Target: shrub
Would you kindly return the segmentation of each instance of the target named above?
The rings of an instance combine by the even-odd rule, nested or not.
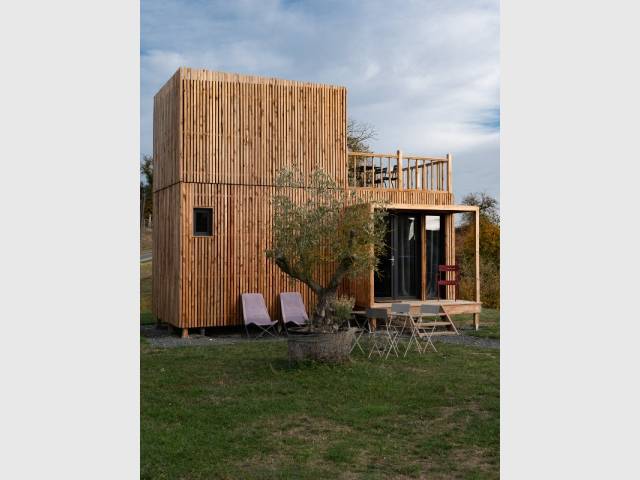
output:
[[[355,303],[355,298],[348,296],[341,295],[333,298],[330,303],[330,310],[331,314],[334,318],[335,322],[339,325],[343,324],[350,319]]]

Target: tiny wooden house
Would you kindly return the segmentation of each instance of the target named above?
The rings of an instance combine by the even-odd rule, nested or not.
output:
[[[454,213],[475,212],[477,227],[478,208],[453,204],[452,157],[406,156],[399,151],[387,154],[348,152],[346,147],[347,95],[345,87],[180,68],[154,96],[154,151],[153,312],[156,317],[186,332],[188,328],[241,325],[240,294],[248,292],[262,292],[272,319],[280,318],[278,293],[299,290],[308,309],[314,300],[312,292],[299,282],[293,282],[265,257],[271,238],[272,203],[275,175],[281,167],[295,165],[307,174],[319,165],[341,184],[369,200],[385,200],[389,209],[389,254],[380,259],[381,274],[343,283],[342,291],[356,297],[357,307],[381,306],[400,299],[414,303],[438,302],[450,313],[475,313],[480,312],[478,259],[476,251],[476,298],[464,300],[454,298],[454,287],[436,288],[438,265],[455,263]],[[304,187],[294,193],[303,199]]]

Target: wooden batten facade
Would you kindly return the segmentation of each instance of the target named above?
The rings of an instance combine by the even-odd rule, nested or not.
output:
[[[446,262],[455,262],[453,212],[453,203],[451,158],[405,157],[395,153],[395,170],[391,166],[392,156],[363,155],[355,161],[346,148],[346,88],[336,86],[180,68],[154,96],[154,158],[153,313],[159,319],[180,328],[240,325],[242,321],[240,294],[250,292],[263,293],[271,318],[280,319],[279,292],[300,291],[308,309],[315,300],[311,291],[303,285],[288,278],[264,254],[270,246],[275,175],[283,167],[296,165],[306,176],[317,167],[323,167],[339,184],[356,189],[357,194],[373,202],[382,201],[401,209],[441,208],[445,219]],[[357,304],[362,307],[374,305],[373,273],[364,281],[346,281],[340,290],[356,297]],[[206,209],[213,214],[210,235],[194,235],[194,209]],[[290,192],[302,201],[305,196],[305,188]],[[318,272],[323,277],[330,272]]]

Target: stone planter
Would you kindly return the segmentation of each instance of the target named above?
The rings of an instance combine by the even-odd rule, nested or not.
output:
[[[325,333],[293,334],[288,337],[288,356],[291,363],[308,360],[329,363],[340,363],[349,359],[350,352],[354,339],[354,330],[347,330],[334,333]]]

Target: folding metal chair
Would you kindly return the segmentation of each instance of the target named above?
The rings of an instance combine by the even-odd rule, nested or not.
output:
[[[410,304],[404,303],[393,303],[391,307],[391,311],[387,329],[390,339],[390,347],[385,358],[387,359],[393,349],[398,357],[399,356],[398,345],[400,339],[405,330],[407,321],[409,320],[411,307]]]
[[[364,333],[368,331],[368,322],[366,319],[364,325],[359,325],[353,314],[351,319],[347,320],[347,327],[350,329],[354,329],[354,341],[349,352],[352,353],[357,346],[363,354],[367,354],[366,353],[360,341]]]
[[[368,357],[370,359],[374,352],[383,357],[386,351],[388,338],[388,334],[382,329],[378,330],[378,327],[388,324],[388,314],[387,309],[381,308],[369,308],[366,315],[369,329],[369,337],[372,341]],[[371,322],[372,320],[376,322],[376,329],[371,329]],[[383,325],[378,325],[379,321]]]
[[[419,337],[419,333],[417,328],[416,323],[413,317],[411,317],[408,322],[410,337],[405,350],[403,357],[406,357],[413,344],[417,350],[419,354],[423,353],[422,347],[421,347],[418,339]]]
[[[276,337],[275,326],[278,322],[270,319],[263,296],[259,293],[245,293],[241,295],[243,315],[245,329],[248,339],[249,335],[248,326],[252,324],[256,326],[260,329],[261,333],[255,338],[259,338],[267,334]]]
[[[436,353],[438,351],[432,341],[432,337],[437,326],[442,325],[449,322],[443,322],[436,320],[424,321],[425,318],[440,318],[443,314],[439,305],[422,304],[417,320],[413,317],[410,318],[410,323],[412,330],[412,335],[404,355],[406,356],[412,344],[412,340],[414,341],[419,353],[423,353],[430,345]],[[424,349],[420,346],[420,341],[424,342]]]

